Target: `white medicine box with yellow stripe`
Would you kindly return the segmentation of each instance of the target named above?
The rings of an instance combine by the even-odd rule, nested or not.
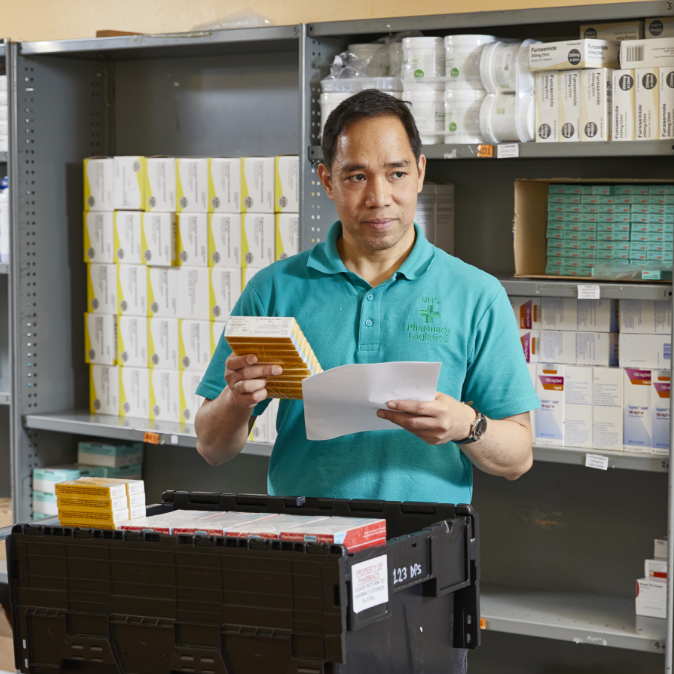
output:
[[[274,201],[275,182],[274,178],[275,166],[275,157],[243,157],[241,161],[241,178],[242,182],[241,207],[241,213],[274,213]]]
[[[135,367],[148,367],[148,319],[144,316],[120,316],[118,320],[117,361],[119,365]]]
[[[119,366],[91,364],[90,366],[90,412],[93,414],[104,414],[117,416],[119,413]]]
[[[208,158],[177,158],[176,164],[177,199],[176,206],[176,212],[208,213],[209,209],[208,204]]]
[[[155,156],[146,158],[146,166],[144,200],[143,210],[147,212],[176,212],[176,162],[175,158]]]
[[[120,378],[119,389],[120,403],[119,416],[124,417],[130,417],[142,419],[149,419],[150,415],[150,370],[144,367],[140,367],[120,366]]]
[[[178,271],[177,306],[177,318],[199,320],[209,320],[209,269],[205,267],[195,267],[181,266]]]
[[[211,321],[211,359],[215,353],[218,344],[223,335],[226,325],[226,321]]]
[[[148,319],[148,368],[153,369],[179,369],[179,322],[177,318],[164,318],[156,316]]]
[[[117,361],[117,316],[110,314],[85,313],[85,362],[106,365],[115,365]]]
[[[147,310],[148,278],[147,267],[141,265],[119,264],[117,267],[117,301],[118,307],[117,312],[120,315],[139,316],[147,316]]]
[[[114,159],[110,157],[91,157],[84,160],[83,164],[84,184],[84,211],[107,211],[111,212],[114,208]]]
[[[114,210],[142,210],[144,206],[144,193],[146,178],[146,160],[144,156],[115,156],[114,161]]]
[[[197,411],[203,402],[204,398],[196,394],[196,390],[200,383],[204,373],[184,371],[180,373],[180,421],[187,423],[193,424]]]
[[[114,235],[113,212],[90,211],[84,213],[84,262],[91,262],[110,263],[114,262]]]
[[[184,212],[177,216],[177,254],[176,261],[179,266],[187,265],[208,267],[208,213],[190,213]]]
[[[242,162],[240,157],[235,158],[212,158],[208,160],[208,178],[209,190],[208,209],[210,213],[241,213],[241,170]]]
[[[90,312],[104,314],[117,314],[117,301],[116,297],[117,283],[117,265],[111,264],[92,263],[87,265],[87,310]]]
[[[177,370],[163,370],[155,369],[150,372],[150,420],[180,422],[180,374]]]
[[[210,312],[211,320],[225,320],[229,317],[234,306],[240,297],[242,292],[241,283],[241,271],[238,269],[228,269],[216,267],[210,269],[210,287],[209,291],[210,301]]]
[[[141,252],[143,264],[154,266],[171,266],[176,264],[176,215],[172,213],[143,213],[142,217],[141,238]]]
[[[210,361],[210,321],[179,319],[179,370],[186,371],[204,372]]]
[[[126,264],[142,264],[143,260],[142,256],[141,231],[142,212],[138,211],[115,211],[113,223],[114,241],[114,262]]]
[[[208,215],[208,265],[212,267],[241,268],[241,249],[242,219],[240,214],[220,213],[213,213]]]
[[[242,269],[250,267],[260,269],[271,265],[275,260],[275,214],[246,213],[242,215],[241,228],[242,252]]]
[[[299,157],[295,155],[275,156],[275,202],[274,209],[276,213],[284,213],[288,212],[295,213],[299,213]]]
[[[176,318],[177,314],[179,267],[147,267],[147,299],[148,317],[153,317]]]
[[[299,214],[295,213],[280,213],[275,215],[275,260],[281,260],[296,254],[300,252],[300,237]]]

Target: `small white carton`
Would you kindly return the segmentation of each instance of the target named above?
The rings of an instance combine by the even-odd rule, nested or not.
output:
[[[148,365],[148,319],[144,316],[119,316],[118,350],[117,359],[119,364],[125,366],[146,368]]]
[[[241,158],[212,158],[208,160],[209,212],[214,213],[241,213]]]
[[[212,358],[219,343],[223,335],[226,325],[226,321],[211,321],[211,350],[211,358]]]
[[[651,453],[651,434],[652,430],[651,407],[651,369],[624,368],[624,447],[625,451]]]
[[[565,441],[564,434],[565,366],[546,363],[538,364],[536,390],[542,406],[537,411],[535,440],[537,444],[557,446],[563,446]]]
[[[636,129],[635,88],[635,70],[614,70],[612,76],[612,125],[611,140],[616,141],[630,141],[635,139]]]
[[[666,536],[663,538],[654,539],[654,558],[659,559],[668,559],[667,547],[668,541]]]
[[[143,265],[119,264],[117,267],[117,292],[118,312],[121,315],[138,316],[147,316],[148,308],[148,279],[147,268]]]
[[[242,222],[240,214],[220,213],[214,213],[208,215],[208,265],[212,267],[241,268],[241,244]]]
[[[114,210],[142,210],[144,206],[144,191],[146,179],[146,159],[142,156],[115,156],[114,161]]]
[[[582,93],[581,70],[568,70],[560,72],[559,120],[559,133],[558,138],[559,142],[577,142],[581,140],[582,108]]]
[[[619,352],[620,367],[625,368],[670,369],[671,357],[671,334],[659,334],[657,335],[620,333]]]
[[[177,313],[179,268],[148,267],[147,272],[148,317],[156,316],[167,318],[177,318]]]
[[[660,89],[658,81],[660,68],[636,68],[635,73],[635,96],[636,118],[636,140],[658,140],[660,127],[659,121],[660,113],[659,95]]]
[[[180,406],[181,422],[193,424],[197,413],[204,400],[203,396],[197,396],[196,391],[204,374],[199,372],[184,371],[180,373]]]
[[[541,298],[541,329],[546,330],[601,332],[618,332],[618,322],[619,306],[617,300],[585,300],[554,298]]]
[[[105,314],[117,314],[117,302],[116,298],[117,284],[117,266],[114,264],[107,264],[93,263],[87,265],[87,308],[89,312]]]
[[[299,157],[296,155],[288,156],[275,156],[275,202],[274,209],[276,213],[299,213],[299,195],[300,187],[299,164]]]
[[[624,41],[620,43],[620,55],[621,67],[626,69],[639,68],[664,67],[670,67],[674,66],[674,36],[665,38],[637,40],[635,41]]]
[[[270,265],[275,261],[275,218],[273,214],[248,213],[242,216],[241,224],[242,264],[243,269],[250,267],[260,269]]]
[[[197,320],[179,319],[179,370],[182,371],[186,370],[190,371],[201,372],[205,371],[211,358],[210,347],[210,322]]]
[[[580,38],[591,39],[598,39],[614,41],[633,40],[642,39],[644,36],[644,19],[639,20],[635,20],[611,23],[607,22],[600,22],[585,24],[581,24],[580,31]]]
[[[92,364],[90,367],[90,413],[95,414],[101,414],[118,416],[119,410],[119,366],[114,366]]]
[[[616,451],[623,451],[623,413],[624,399],[623,372],[620,368],[593,367],[593,446],[598,449],[604,449]]]
[[[520,338],[526,362],[529,363],[536,363],[540,362],[540,330],[520,329]]]
[[[176,159],[177,213],[188,212],[207,213],[209,209],[208,196],[209,192],[208,175],[208,158],[180,158]]]
[[[91,262],[110,263],[114,262],[114,222],[113,212],[93,211],[84,212],[84,262]]]
[[[255,423],[249,434],[249,441],[252,442],[266,443],[270,442],[269,413],[269,405],[262,414],[254,417]]]
[[[85,362],[106,365],[115,365],[117,361],[117,316],[110,314],[85,313]]]
[[[648,39],[653,39],[670,38],[674,37],[674,16],[665,16],[663,17],[652,17],[646,19],[645,38]]]
[[[176,159],[168,157],[147,157],[146,162],[146,180],[144,194],[144,210],[155,212],[176,212]]]
[[[171,266],[177,263],[176,249],[176,217],[175,213],[155,212],[143,213],[141,223],[141,252],[143,264],[151,266]]]
[[[659,75],[660,89],[659,93],[660,105],[659,121],[660,129],[660,139],[674,139],[674,67],[665,68],[661,67],[659,70]]]
[[[131,367],[123,366],[119,368],[120,370],[120,403],[119,416],[123,418],[129,417],[143,419],[149,419],[150,413],[150,391],[149,387],[150,375],[150,370],[144,367]]]
[[[669,455],[670,451],[670,397],[671,375],[670,370],[651,370],[651,412],[652,434],[652,454],[663,455]]]
[[[541,299],[529,297],[510,297],[510,302],[514,312],[518,325],[521,330],[530,329],[541,329]]]
[[[275,260],[281,260],[296,254],[300,253],[300,231],[299,214],[295,213],[281,213],[275,215]]]
[[[211,320],[218,320],[222,321],[227,319],[241,295],[241,271],[238,269],[228,269],[217,267],[210,269],[210,316]]]
[[[114,207],[114,159],[110,157],[91,157],[83,161],[84,185],[84,211],[112,211]]]
[[[208,213],[183,213],[177,216],[177,265],[201,266],[208,267]]]
[[[620,45],[617,41],[593,39],[582,39],[578,40],[532,44],[529,51],[529,63],[531,71],[549,71],[591,68],[619,68],[618,61]]]
[[[565,366],[565,376],[564,433],[566,446],[577,447],[591,449],[593,446],[593,368],[580,366]]]
[[[635,603],[636,615],[654,618],[666,619],[667,615],[667,611],[666,607],[667,603],[665,600],[658,600],[641,597],[637,597]]]
[[[611,81],[612,73],[610,69],[601,68],[599,69],[589,69],[581,71],[582,105],[581,140],[585,142],[608,141],[611,137]]]
[[[646,577],[636,581],[636,589],[637,597],[640,597],[644,599],[652,599],[660,601],[666,601],[666,595],[667,583],[664,579],[650,578]]]
[[[209,299],[209,267],[195,267],[181,266],[179,269],[177,295],[177,316],[182,319],[205,320],[210,320]]]
[[[667,561],[662,559],[645,559],[645,578],[652,578],[667,579]]]
[[[541,362],[553,362],[567,364],[609,366],[618,364],[618,333],[584,332],[562,331],[551,331],[541,330],[540,355]]]
[[[558,142],[560,114],[559,93],[560,87],[559,83],[560,77],[557,71],[536,73],[535,80],[536,96],[535,100],[536,132],[536,142]]]
[[[620,300],[620,315],[619,332],[624,333],[655,334],[671,335],[672,311],[672,304],[670,300]]]
[[[176,370],[165,370],[155,369],[150,371],[150,421],[161,421],[180,422],[180,373]]]
[[[148,361],[147,366],[151,369],[164,369],[179,370],[179,329],[178,318],[163,318],[154,316],[148,320]]]
[[[142,255],[142,223],[142,212],[138,211],[114,211],[114,218],[113,228],[114,236],[114,262],[124,264],[142,264],[143,260]]]
[[[242,179],[241,208],[241,213],[274,213],[274,171],[275,157],[243,157],[241,161],[241,175]]]

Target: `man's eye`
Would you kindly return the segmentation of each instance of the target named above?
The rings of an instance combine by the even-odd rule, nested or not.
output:
[[[400,172],[400,171],[394,173],[394,177],[398,179],[402,179],[406,174],[405,172]]]
[[[357,174],[350,177],[349,180],[356,182],[357,181],[361,181],[365,180],[365,178],[364,174]]]

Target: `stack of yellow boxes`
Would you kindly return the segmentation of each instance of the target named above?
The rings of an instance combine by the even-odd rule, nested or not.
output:
[[[320,373],[322,369],[308,341],[294,318],[288,317],[231,317],[225,329],[225,338],[236,355],[255,354],[259,363],[280,365],[283,369],[282,374],[268,379],[267,384],[268,397],[286,399],[302,399],[302,381],[309,376]]]
[[[60,526],[103,529],[115,529],[122,522],[141,517],[146,515],[144,485],[143,480],[129,480],[106,478],[83,477],[76,480],[62,482],[55,485]]]

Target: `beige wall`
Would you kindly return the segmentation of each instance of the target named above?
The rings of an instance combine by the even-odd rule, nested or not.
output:
[[[235,0],[231,2],[223,0],[0,0],[0,22],[3,37],[26,40],[63,39],[94,36],[97,29],[110,29],[149,33],[186,31],[198,24],[218,19],[234,11],[250,7],[279,25],[324,21],[460,12],[478,9],[482,11],[533,7],[587,4],[579,0],[484,0],[480,5],[454,0],[426,0],[416,3],[405,0],[277,0]],[[613,0],[593,0],[593,3],[606,3]]]

